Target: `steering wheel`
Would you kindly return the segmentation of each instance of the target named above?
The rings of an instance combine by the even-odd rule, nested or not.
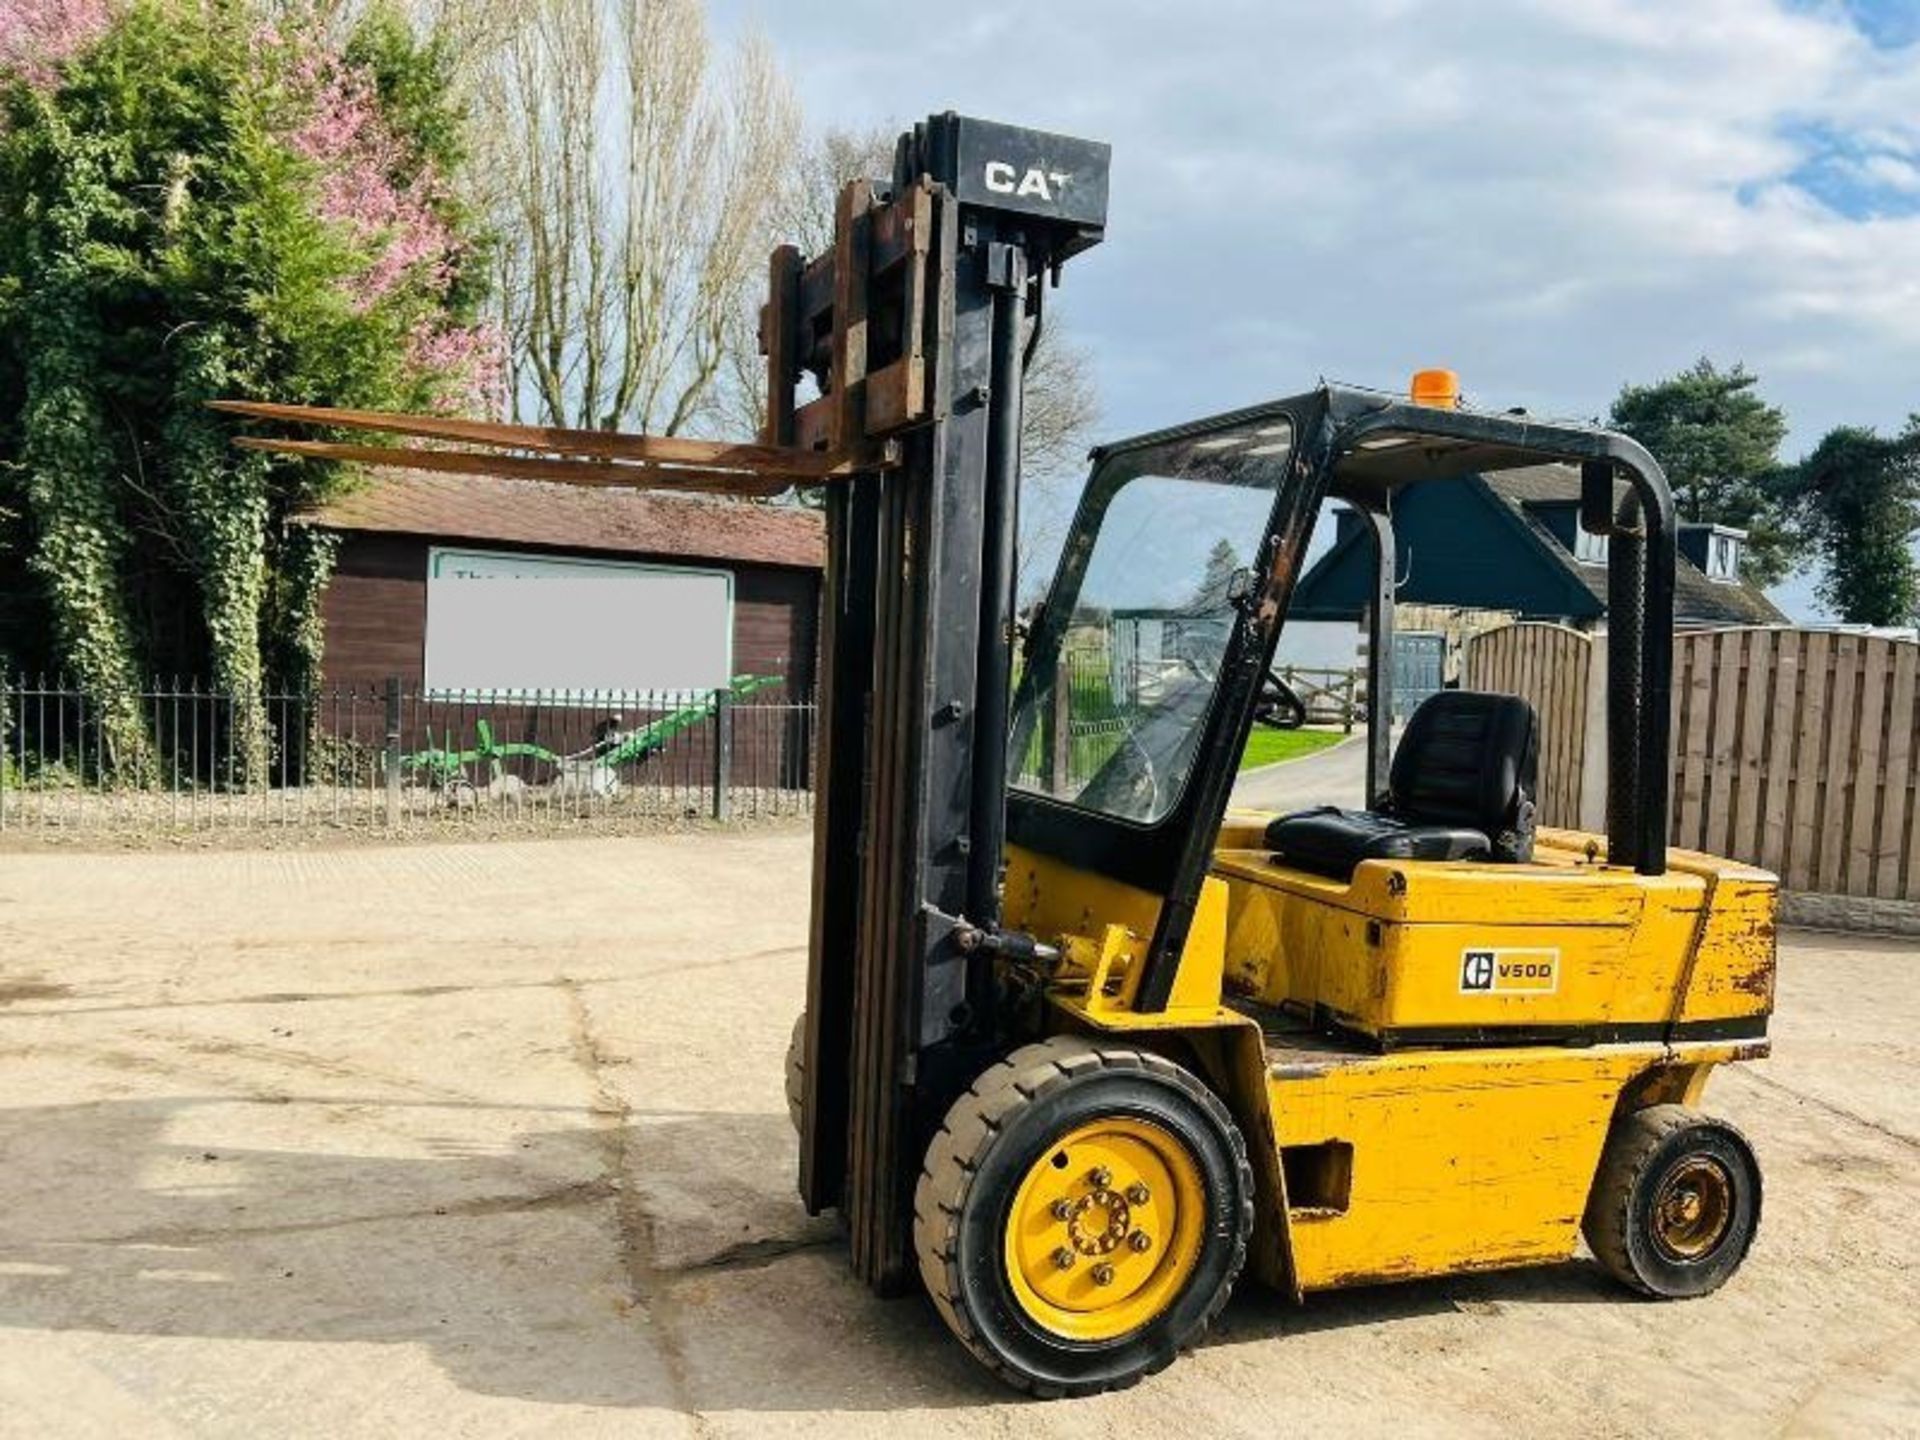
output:
[[[1298,729],[1305,725],[1308,717],[1306,704],[1277,671],[1270,669],[1262,683],[1261,694],[1255,709],[1255,720],[1259,723],[1282,730]]]

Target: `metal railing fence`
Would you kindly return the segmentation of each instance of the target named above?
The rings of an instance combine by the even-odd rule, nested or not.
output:
[[[511,824],[619,819],[809,815],[815,708],[810,697],[789,697],[781,683],[742,678],[732,689],[675,692],[447,693],[394,678],[311,690],[222,691],[193,681],[156,682],[135,693],[105,695],[52,677],[0,676],[0,830],[43,828],[191,831],[252,827],[424,830],[482,822]]]

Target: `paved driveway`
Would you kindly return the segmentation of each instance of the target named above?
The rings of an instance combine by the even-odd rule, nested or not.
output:
[[[807,837],[767,834],[272,853],[0,856],[0,1432],[25,1435],[724,1434],[938,1435],[1623,1434],[1891,1433],[1920,1427],[1920,959],[1913,947],[1796,935],[1785,946],[1777,1059],[1718,1079],[1709,1097],[1754,1135],[1772,1184],[1759,1244],[1743,1276],[1710,1300],[1666,1307],[1627,1300],[1586,1266],[1403,1285],[1292,1304],[1247,1286],[1203,1350],[1128,1394],[1047,1406],[1009,1398],[965,1360],[921,1299],[880,1302],[850,1281],[831,1224],[806,1218],[795,1201],[779,1061],[802,986]]]
[[[1282,813],[1325,804],[1364,809],[1366,788],[1366,731],[1361,729],[1332,746],[1297,759],[1242,772],[1232,791],[1232,803],[1237,807]]]

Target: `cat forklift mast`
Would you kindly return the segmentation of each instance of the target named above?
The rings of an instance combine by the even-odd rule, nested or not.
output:
[[[1764,1056],[1773,982],[1775,877],[1667,845],[1675,516],[1662,471],[1632,440],[1598,429],[1464,409],[1446,372],[1424,373],[1409,398],[1334,385],[1101,448],[1048,594],[1018,626],[1014,595],[1022,377],[1042,316],[1042,281],[1103,237],[1107,147],[945,114],[901,137],[890,182],[846,187],[828,255],[775,251],[761,329],[769,366],[766,433],[745,445],[233,403],[246,416],[434,439],[428,450],[250,437],[242,442],[297,456],[763,496],[795,483],[823,486],[828,517],[808,992],[787,1065],[804,1203],[843,1216],[854,1273],[885,1295],[922,1285],[960,1342],[1009,1384],[1049,1396],[1131,1384],[1198,1340],[1243,1268],[1294,1297],[1353,1284],[1568,1260],[1583,1236],[1601,1265],[1639,1293],[1674,1299],[1713,1291],[1741,1265],[1760,1218],[1761,1176],[1746,1139],[1698,1107],[1716,1065]],[[1408,486],[1540,463],[1578,468],[1585,528],[1608,539],[1607,834],[1543,830],[1535,819],[1538,718],[1518,697],[1443,691],[1413,713],[1390,748],[1394,499]],[[1229,812],[1229,793],[1317,518],[1336,500],[1353,509],[1372,537],[1366,807],[1273,816]]]

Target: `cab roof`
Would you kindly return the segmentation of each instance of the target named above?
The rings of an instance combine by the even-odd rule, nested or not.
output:
[[[1568,421],[1539,419],[1522,411],[1496,412],[1417,405],[1401,396],[1354,386],[1323,384],[1311,391],[1148,433],[1100,447],[1093,453],[1096,463],[1114,455],[1290,417],[1296,425],[1295,444],[1303,456],[1332,467],[1328,493],[1368,509],[1381,508],[1400,487],[1419,481],[1458,477],[1562,461],[1607,460],[1664,482],[1658,466],[1636,442],[1616,432]]]

